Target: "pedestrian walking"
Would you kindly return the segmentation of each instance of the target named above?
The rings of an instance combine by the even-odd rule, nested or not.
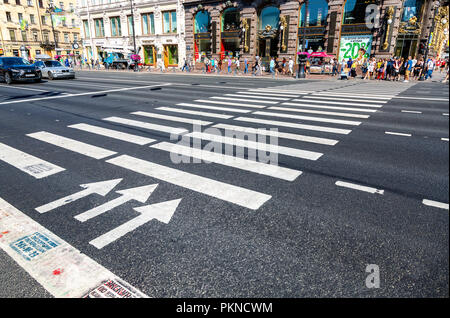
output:
[[[405,78],[404,82],[409,82],[413,64],[412,58],[413,57],[409,56],[407,61],[405,63]]]
[[[432,59],[430,58],[427,62],[427,71],[425,76],[425,80],[429,79],[428,78],[432,79],[432,75],[434,70],[434,63]]]
[[[292,77],[294,73],[294,62],[292,58],[289,58],[289,73]]]
[[[246,56],[244,59],[244,74],[247,74],[248,72],[248,60]]]
[[[235,63],[235,74],[236,76],[239,72],[240,68],[240,62],[239,58],[236,58]]]
[[[231,71],[232,65],[232,61],[230,57],[228,57],[228,62],[227,60],[228,66],[228,74],[232,74],[231,73],[232,69]]]

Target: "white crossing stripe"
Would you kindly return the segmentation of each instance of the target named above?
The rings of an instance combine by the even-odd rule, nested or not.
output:
[[[182,134],[188,132],[188,130],[184,129],[167,126],[160,125],[148,123],[146,122],[137,121],[124,118],[116,117],[107,117],[109,118],[104,118],[103,120],[122,124],[146,129],[151,130],[164,132],[174,134]],[[192,120],[192,124],[196,121]]]
[[[255,210],[259,209],[264,203],[271,199],[270,195],[265,194],[244,188],[232,185],[172,168],[126,155],[123,155],[106,161],[111,164],[157,179],[210,196],[250,209]]]
[[[267,109],[274,110],[278,110],[282,111],[295,112],[308,113],[324,115],[335,116],[345,117],[360,118],[367,119],[371,116],[367,115],[349,113],[333,112],[323,111],[311,110],[295,108],[279,107],[273,106],[275,107],[270,107]]]
[[[223,100],[232,101],[247,102],[251,102],[265,104],[278,104],[279,102],[270,101],[264,100],[248,99],[240,98],[222,97],[209,97],[212,99]]]
[[[102,159],[116,154],[117,153],[100,147],[95,146],[68,138],[47,132],[42,131],[34,133],[30,134],[27,134],[27,136],[71,151],[90,157],[96,159]]]
[[[347,107],[333,106],[315,105],[300,103],[285,102],[281,105],[294,106],[301,108],[307,107],[308,108],[324,109],[337,110],[346,110],[360,112],[366,112],[373,113],[377,112],[377,109],[368,109],[353,107]]]
[[[140,145],[144,145],[157,141],[154,139],[148,138],[132,134],[120,132],[115,130],[108,129],[101,127],[91,125],[82,123],[79,124],[71,125],[67,127],[85,131],[91,133],[96,134],[131,143]]]
[[[442,141],[449,141],[449,138],[441,138]]]
[[[324,132],[340,134],[346,135],[351,133],[351,130],[345,129],[335,128],[322,126],[308,125],[288,122],[268,120],[261,119],[257,118],[243,117],[238,117],[233,120],[269,125],[273,125],[283,127],[287,127],[306,130],[310,130]]]
[[[199,116],[210,117],[225,119],[229,119],[233,117],[234,116],[228,115],[206,112],[187,110],[178,108],[164,107],[158,107],[157,110],[161,110],[163,111],[179,113],[193,115]]]
[[[195,124],[202,125],[208,125],[212,124],[212,122],[197,120],[199,119],[193,119],[181,117],[171,116],[159,114],[140,111],[136,111],[138,112],[133,112],[130,114],[140,116],[165,120],[169,121],[185,123],[192,124],[195,122]]]
[[[317,96],[307,95],[302,97],[304,98],[302,99],[317,99],[319,100],[326,99],[324,100],[329,99],[339,101],[348,101],[355,102],[374,103],[378,103],[382,104],[387,103],[389,102],[385,100],[380,100],[378,101],[374,100],[362,99],[343,97],[337,97]]]
[[[252,98],[259,98],[265,100],[283,101],[287,101],[291,99],[289,98],[276,97],[268,96],[255,96],[240,94],[226,94],[225,96],[235,97]]]
[[[422,203],[425,205],[438,208],[449,210],[449,204],[426,199],[423,199]]]
[[[281,89],[263,88],[259,88],[257,89],[250,89],[250,91],[261,92],[273,92],[278,93],[295,94],[299,95],[312,93],[315,91],[301,91],[293,90]]]
[[[410,137],[413,135],[404,133],[393,132],[390,132],[386,131],[385,134],[392,135],[396,135],[401,136]]]
[[[37,179],[45,178],[45,177],[64,171],[65,169],[53,164],[21,151],[0,142],[0,161],[3,161],[28,174]]]
[[[283,97],[296,98],[300,97],[300,95],[296,95],[280,93],[261,92],[247,91],[241,91],[237,93],[250,95],[265,96],[278,96]]]
[[[348,93],[328,92],[319,92],[317,93],[313,93],[313,95],[325,96],[344,97],[350,97],[359,98],[363,97],[369,99],[373,99],[390,100],[396,96],[390,95],[379,95],[367,94],[359,93],[355,95],[354,93]]]
[[[405,110],[401,110],[402,113],[409,113],[418,114],[422,114],[422,112],[418,111],[411,111]]]
[[[187,146],[178,144],[174,144],[166,142],[162,142],[151,146],[153,148],[189,157],[196,158],[201,160],[235,168],[268,176],[289,181],[293,181],[303,173],[301,171],[280,167],[276,165],[259,162],[222,154],[223,153],[218,153],[194,148]]]
[[[332,123],[344,125],[348,125],[357,126],[361,124],[361,122],[355,121],[343,120],[333,119],[318,117],[313,117],[296,115],[288,114],[283,114],[271,112],[257,111],[256,110],[253,114],[255,115],[270,116],[286,118],[303,120],[308,121],[314,121]]]
[[[257,134],[269,136],[274,136],[280,138],[293,140],[318,144],[335,146],[339,142],[338,140],[323,138],[302,135],[282,132],[277,131],[273,131],[266,129],[258,129],[249,127],[239,126],[224,124],[217,124],[212,127],[223,129],[238,131],[246,133]]]
[[[375,194],[384,194],[384,190],[382,190],[370,187],[360,185],[346,182],[341,181],[337,181],[335,184],[338,186],[353,189],[370,193]]]
[[[307,101],[304,99],[295,99],[292,101],[305,102],[311,103],[326,104],[342,105],[347,106],[361,106],[368,107],[381,108],[383,105],[360,103],[342,102],[338,101],[314,100],[307,100]]]
[[[235,108],[230,108],[215,106],[211,106],[195,104],[187,103],[179,103],[181,104],[177,104],[177,106],[181,106],[197,108],[204,109],[214,110],[221,111],[233,112],[240,113],[250,113],[252,110],[239,109]]]
[[[201,100],[195,100],[195,102],[208,103],[210,103],[222,105],[236,106],[240,107],[259,108],[265,108],[266,106],[255,105],[251,104],[235,103],[231,102],[227,102],[211,100],[205,100],[199,99]]]
[[[249,140],[240,139],[224,136],[205,133],[199,132],[195,132],[185,135],[194,138],[216,142],[223,144],[227,144],[235,146],[254,149],[290,156],[313,161],[318,160],[323,154],[321,153],[293,148],[270,144],[253,141]]]

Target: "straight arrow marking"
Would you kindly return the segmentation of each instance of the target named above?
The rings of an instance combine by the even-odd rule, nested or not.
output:
[[[106,203],[97,207],[75,216],[75,219],[84,222],[115,208],[129,201],[134,200],[145,203],[149,197],[151,195],[158,185],[157,184],[117,191],[115,192],[123,195]]]
[[[132,231],[152,220],[155,219],[163,223],[168,224],[171,219],[181,200],[182,199],[175,199],[177,200],[168,201],[142,207],[134,208],[134,210],[142,214],[112,230],[89,242],[92,245],[99,249],[101,249]]]
[[[115,179],[111,180],[99,182],[80,185],[84,190],[78,192],[73,194],[54,201],[34,209],[38,212],[42,214],[50,211],[80,199],[95,193],[104,196],[106,195],[118,185],[123,179]]]

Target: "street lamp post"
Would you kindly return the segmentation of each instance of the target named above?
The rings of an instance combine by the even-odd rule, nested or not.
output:
[[[133,0],[130,0],[131,8],[131,21],[132,25],[133,41],[134,53],[136,56],[137,52],[136,41],[135,31],[134,14]],[[134,71],[136,72],[138,71],[137,66],[137,61],[134,61]]]
[[[306,49],[305,47],[306,45],[306,23],[308,14],[308,10],[309,0],[306,0],[304,5],[305,7],[305,14],[303,28],[302,48],[302,49],[305,53]],[[305,69],[304,59],[301,54],[300,56],[296,57],[299,59],[298,67],[297,78],[306,78]],[[303,17],[300,18],[303,19]]]
[[[433,3],[434,12],[432,24],[429,35],[427,41],[426,48],[423,65],[422,66],[422,70],[421,75],[419,79],[419,81],[423,81],[425,80],[425,76],[424,74],[426,67],[429,53],[429,49],[431,40],[431,37],[434,31],[435,27],[435,22],[436,16],[438,12],[438,8],[440,7],[440,2],[441,1],[437,0]]]
[[[50,14],[51,26],[54,38],[55,46],[55,53],[57,56],[57,46],[58,48],[57,40],[54,28],[53,16],[52,13],[54,12],[55,8],[52,4],[49,4],[48,9],[47,7],[46,13]]]

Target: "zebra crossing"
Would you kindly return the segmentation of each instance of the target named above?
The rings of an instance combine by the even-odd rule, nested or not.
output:
[[[355,86],[340,82],[325,93],[326,85],[313,83],[298,85],[241,90],[235,92],[172,105],[139,110],[122,117],[115,116],[100,118],[105,126],[111,123],[126,127],[142,129],[165,137],[145,137],[82,122],[67,126],[67,130],[77,130],[114,140],[131,143],[143,147],[149,152],[157,151],[214,163],[230,169],[236,169],[292,183],[302,176],[303,171],[282,167],[269,163],[238,156],[238,151],[234,154],[206,150],[196,147],[167,140],[168,135],[196,141],[204,141],[248,150],[258,154],[261,160],[262,153],[268,152],[320,164],[320,159],[327,155],[326,148],[337,146],[340,140],[362,124],[391,100],[400,90],[389,90],[384,94],[366,96],[368,90],[357,88],[365,94],[355,93]],[[50,131],[32,132],[26,136],[48,145],[79,154],[177,186],[253,210],[257,210],[272,197],[268,194],[225,182],[214,176],[207,177],[183,170],[152,161],[150,156],[144,160],[129,153],[121,153],[107,149],[100,145],[94,145],[84,140],[78,140],[58,135]],[[21,170],[36,178],[43,178],[66,170],[50,163],[51,158],[40,159],[27,154],[25,149],[15,149],[8,145],[0,143],[0,160]],[[246,139],[251,133],[270,138],[270,142]],[[294,142],[295,146],[282,146],[271,142],[278,139]],[[43,172],[34,172],[31,167],[42,167]],[[228,137],[225,131],[232,131],[234,136]],[[321,147],[320,150],[311,150],[311,146]],[[196,125],[206,130],[195,131]]]

